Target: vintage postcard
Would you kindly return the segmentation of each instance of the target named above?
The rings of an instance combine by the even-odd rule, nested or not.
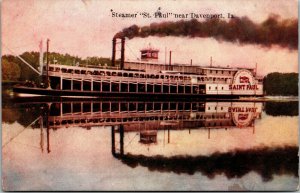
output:
[[[290,0],[147,0],[2,0],[1,5],[2,127],[2,191],[297,191],[299,186],[298,127],[298,0]]]

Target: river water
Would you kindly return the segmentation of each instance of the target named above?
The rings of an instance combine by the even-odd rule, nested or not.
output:
[[[254,190],[258,191],[267,190],[297,190],[298,183],[298,102],[251,102],[229,101],[200,101],[196,102],[164,101],[150,101],[86,100],[41,101],[34,99],[15,101],[8,99],[3,99],[2,116],[2,174],[4,190],[140,190],[212,190],[231,191]]]

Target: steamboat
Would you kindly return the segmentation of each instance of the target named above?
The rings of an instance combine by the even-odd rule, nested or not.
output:
[[[112,42],[112,67],[108,68],[85,67],[54,64],[49,64],[47,58],[47,63],[43,68],[42,76],[44,81],[40,86],[29,85],[17,86],[13,89],[15,93],[56,96],[76,96],[105,97],[144,97],[159,98],[163,97],[182,98],[238,98],[242,96],[252,96],[254,97],[263,95],[263,78],[257,76],[257,70],[254,68],[238,68],[206,66],[191,65],[171,64],[171,51],[168,65],[157,63],[159,50],[150,47],[145,49],[140,50],[141,54],[141,60],[137,61],[125,61],[125,37],[121,38],[114,38]],[[116,50],[117,44],[120,44],[120,60],[116,60],[117,51]]]

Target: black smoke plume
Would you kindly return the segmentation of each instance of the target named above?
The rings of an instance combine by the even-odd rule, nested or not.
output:
[[[264,181],[268,181],[272,180],[274,175],[289,175],[298,177],[298,166],[299,162],[298,153],[299,148],[295,146],[288,146],[284,147],[270,148],[266,147],[249,150],[238,150],[225,153],[219,153],[217,152],[209,156],[178,156],[166,157],[158,155],[156,156],[151,156],[127,154],[123,155],[116,155],[116,158],[120,159],[123,163],[133,168],[139,166],[147,167],[150,171],[169,172],[173,172],[177,174],[181,174],[183,173],[191,175],[195,174],[196,172],[200,172],[211,179],[220,174],[225,174],[228,179],[235,178],[240,178],[252,171],[258,173]]]
[[[141,27],[134,25],[124,29],[116,34],[115,38],[127,37],[130,39],[137,37],[160,36],[158,37],[173,36],[200,37],[204,38],[211,37],[221,41],[225,41],[243,44],[257,44],[265,47],[269,47],[273,45],[279,45],[279,46],[291,49],[298,49],[298,19],[288,19],[282,20],[276,15],[270,15],[266,20],[258,24],[253,22],[247,17],[236,17],[227,21],[215,18],[206,20],[202,22],[195,19],[185,21],[183,20],[175,22],[171,22],[153,23],[148,26]]]

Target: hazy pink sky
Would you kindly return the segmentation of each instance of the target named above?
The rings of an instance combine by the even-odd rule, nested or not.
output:
[[[263,1],[259,0],[202,0],[162,1],[114,0],[110,1],[106,0],[3,0],[2,5],[2,54],[9,54],[8,47],[18,54],[31,50],[38,51],[38,44],[41,39],[44,39],[44,47],[46,38],[51,39],[50,46],[50,51],[77,55],[81,57],[94,56],[111,57],[111,41],[114,34],[126,27],[134,24],[141,25],[148,25],[153,22],[170,21],[171,19],[146,19],[140,18],[134,19],[111,18],[111,8],[116,12],[128,12],[132,13],[139,12],[148,12],[152,14],[161,6],[162,12],[185,13],[221,13],[225,14],[229,13],[239,16],[246,16],[258,23],[264,20],[272,13],[280,15],[281,18],[298,18],[298,0],[267,0]],[[298,72],[298,50],[291,50],[277,47],[267,48],[262,48],[256,45],[245,45],[241,46],[236,44],[225,42],[219,42],[210,38],[200,38],[168,37],[164,38],[152,37],[148,38],[136,38],[131,40],[127,40],[126,57],[132,60],[139,56],[139,50],[149,44],[160,49],[160,61],[164,62],[164,51],[166,46],[168,50],[173,50],[174,62],[181,63],[189,63],[190,59],[193,59],[194,64],[205,65],[209,63],[210,56],[212,56],[214,65],[227,66],[244,66],[254,67],[258,62],[258,70],[262,75],[272,71],[289,72]]]

